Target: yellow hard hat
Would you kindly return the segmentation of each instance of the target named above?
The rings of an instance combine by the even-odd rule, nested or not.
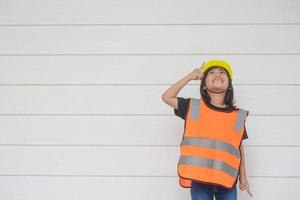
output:
[[[232,76],[233,76],[231,67],[229,63],[223,60],[210,60],[207,62],[206,63],[202,70],[203,73],[210,68],[215,66],[219,66],[225,68],[229,74],[230,77],[229,77],[232,81]]]

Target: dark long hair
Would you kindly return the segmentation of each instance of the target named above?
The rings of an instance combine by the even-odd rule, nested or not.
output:
[[[234,90],[232,84],[232,80],[228,77],[230,77],[228,71],[225,69],[228,79],[229,79],[228,88],[225,95],[224,99],[224,103],[230,107],[234,108],[232,109],[237,109],[235,105],[234,92]],[[208,91],[202,88],[205,86],[205,81],[209,71],[215,68],[219,68],[221,66],[215,66],[210,68],[206,71],[205,72],[203,77],[201,80],[200,89],[200,93],[202,98],[206,103],[210,103],[211,99],[207,92]]]

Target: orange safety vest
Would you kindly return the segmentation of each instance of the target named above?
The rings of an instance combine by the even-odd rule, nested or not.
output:
[[[222,186],[226,188],[231,188],[236,183],[241,160],[240,146],[243,136],[245,125],[245,121],[249,113],[249,111],[241,109],[235,109],[231,112],[222,112],[214,110],[208,107],[202,99],[197,99],[191,98],[185,122],[184,132],[180,146],[180,156],[177,167],[179,178],[179,183],[182,187],[189,188],[191,187],[191,182],[195,181]]]

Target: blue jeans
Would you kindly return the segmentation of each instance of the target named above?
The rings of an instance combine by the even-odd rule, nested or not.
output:
[[[191,196],[192,200],[213,200],[214,195],[216,199],[217,200],[237,200],[237,196],[236,183],[231,189],[227,189],[219,186],[211,185],[206,184],[192,181],[190,192],[191,192]]]

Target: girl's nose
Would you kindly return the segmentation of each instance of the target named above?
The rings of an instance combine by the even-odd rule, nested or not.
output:
[[[217,77],[219,77],[222,75],[220,73],[216,73],[215,75],[215,79]]]

